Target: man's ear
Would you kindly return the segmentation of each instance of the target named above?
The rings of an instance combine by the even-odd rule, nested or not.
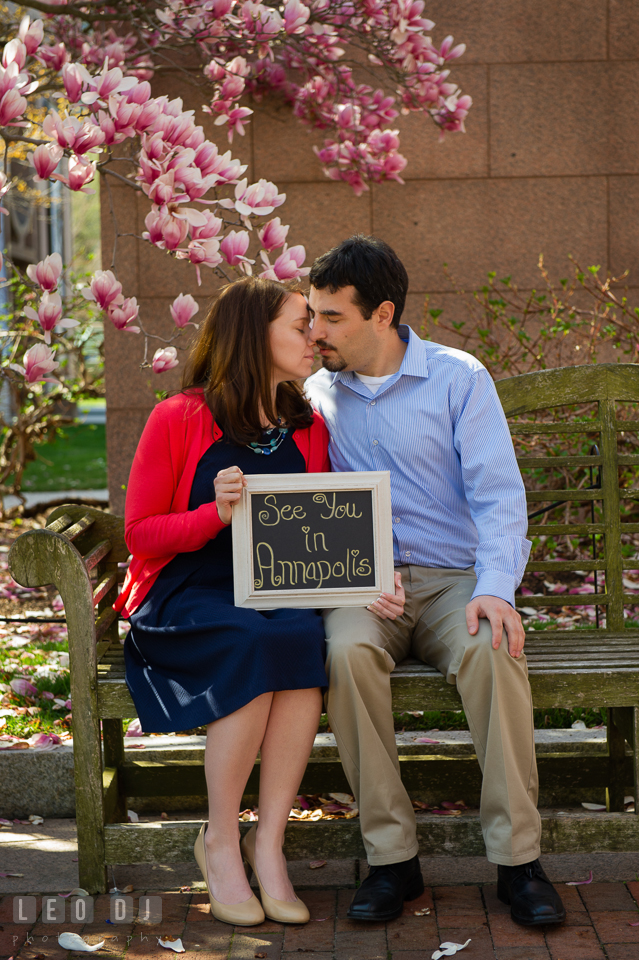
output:
[[[373,314],[374,319],[381,329],[386,329],[390,327],[394,316],[395,306],[391,301],[383,301],[376,309]]]

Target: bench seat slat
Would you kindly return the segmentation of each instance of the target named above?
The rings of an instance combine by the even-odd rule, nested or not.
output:
[[[535,491],[526,491],[526,497],[529,502],[546,502],[553,503],[556,501],[582,501],[603,500],[606,492],[601,489],[556,489],[558,490]],[[628,491],[628,492],[632,498],[632,491]],[[634,491],[636,492],[639,497],[639,491]]]
[[[566,434],[597,433],[601,433],[601,423],[597,420],[589,421],[573,421],[569,423],[525,421],[519,422],[511,422],[510,427],[510,431],[513,436],[529,434]]]
[[[532,572],[559,572],[578,571],[582,570],[586,571],[605,570],[606,566],[606,561],[602,559],[598,560],[581,560],[571,561],[567,560],[547,561],[530,561],[527,566],[527,571]]]
[[[601,466],[603,461],[602,456],[578,455],[560,455],[556,456],[524,456],[518,457],[518,465],[520,468],[532,468],[536,469],[542,467],[549,469],[555,469],[556,467],[579,466]],[[639,457],[634,457],[633,462],[639,463]]]
[[[558,606],[577,606],[604,605],[612,602],[608,594],[557,594],[546,596],[537,595],[522,597],[516,597],[516,605],[519,609],[525,606],[535,607]]]
[[[588,536],[594,534],[603,534],[605,531],[605,525],[601,523],[572,523],[566,524],[552,523],[529,524],[527,532],[529,536],[540,535],[549,536],[566,535],[573,535]],[[622,524],[622,532],[626,532],[626,527],[631,528],[636,527],[639,531],[639,524]],[[627,533],[638,532],[633,529],[628,529]]]

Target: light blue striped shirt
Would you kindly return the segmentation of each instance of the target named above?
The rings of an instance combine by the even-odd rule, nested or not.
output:
[[[395,564],[464,569],[474,565],[478,581],[473,595],[495,595],[514,605],[514,593],[522,578],[531,545],[527,538],[526,497],[506,420],[490,375],[478,360],[465,352],[420,339],[407,325],[399,325],[399,336],[409,342],[400,368],[373,394],[352,371],[333,373],[322,369],[306,381],[307,395],[325,419],[330,435],[329,453],[334,472],[390,470]]]

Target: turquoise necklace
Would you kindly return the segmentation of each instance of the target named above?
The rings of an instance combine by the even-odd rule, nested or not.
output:
[[[270,455],[276,451],[283,442],[288,432],[288,428],[281,426],[281,418],[278,418],[278,428],[273,427],[263,432],[268,438],[277,428],[278,434],[275,438],[269,439],[264,443],[251,442],[248,446],[255,454]]]

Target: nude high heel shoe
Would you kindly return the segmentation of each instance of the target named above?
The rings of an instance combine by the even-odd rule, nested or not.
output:
[[[203,823],[194,846],[194,855],[206,884],[210,902],[212,915],[217,919],[233,925],[252,926],[262,923],[265,919],[264,911],[257,897],[253,894],[245,901],[229,904],[219,902],[213,897],[209,883],[204,840],[207,824]]]
[[[255,847],[256,829],[254,825],[242,840],[240,846],[243,858],[255,875],[259,888],[263,908],[266,915],[269,919],[279,922],[297,924],[307,923],[310,919],[310,913],[305,904],[298,898],[294,901],[288,901],[278,900],[272,897],[265,891],[255,868]]]

